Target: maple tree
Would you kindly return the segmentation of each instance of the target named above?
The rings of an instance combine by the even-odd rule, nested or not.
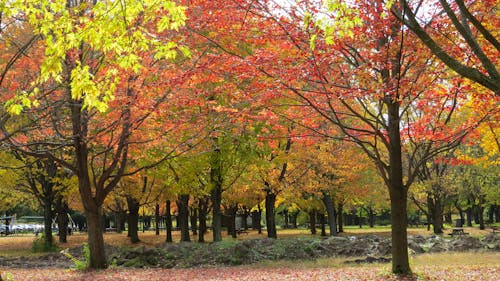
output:
[[[242,55],[213,36],[208,39],[216,42],[225,50],[253,67],[249,72],[262,77],[260,81],[270,89],[262,98],[273,100],[280,99],[272,109],[286,116],[288,107],[279,107],[284,96],[301,108],[302,116],[318,116],[340,128],[344,139],[358,144],[375,163],[388,188],[391,199],[393,271],[406,274],[410,272],[406,238],[407,219],[406,214],[408,189],[416,177],[416,172],[430,157],[457,146],[465,136],[485,115],[459,125],[451,122],[454,111],[463,104],[464,91],[472,90],[457,77],[452,77],[411,39],[413,34],[407,32],[383,4],[355,3],[351,10],[357,11],[345,17],[353,17],[349,30],[357,36],[353,39],[341,29],[328,28],[328,23],[335,21],[338,14],[326,12],[314,3],[301,3],[291,8],[258,2],[253,5],[239,3],[242,10],[251,10],[261,27],[258,34],[248,35],[249,27],[242,31],[243,36],[250,44],[259,45],[259,51]],[[324,130],[310,118],[292,119],[298,124],[334,138],[339,137]],[[316,35],[315,26],[322,27],[326,35],[324,39]],[[315,24],[314,19],[331,16],[331,21],[321,21]],[[235,22],[234,13],[224,21]],[[287,17],[280,17],[276,10],[287,13]],[[402,157],[407,157],[409,165],[405,167]],[[244,23],[249,25],[253,22],[249,20]]]
[[[473,81],[492,91],[500,97],[500,74],[498,70],[498,55],[500,51],[500,42],[498,38],[499,13],[496,1],[482,1],[478,4],[473,1],[456,0],[450,1],[446,0],[434,1],[413,1],[402,0],[396,1],[391,10],[432,52],[436,56],[450,68],[460,75]]]
[[[4,128],[3,133],[13,147],[35,157],[50,158],[62,166],[71,170],[78,179],[79,190],[87,218],[90,259],[89,265],[93,268],[106,268],[102,223],[102,205],[106,197],[114,188],[126,171],[130,144],[145,141],[140,139],[132,140],[131,135],[152,113],[149,109],[159,105],[166,99],[168,92],[163,89],[163,97],[153,96],[154,90],[149,90],[149,95],[139,95],[141,87],[145,84],[151,89],[159,85],[152,80],[147,84],[145,78],[151,73],[140,67],[156,60],[175,57],[179,49],[166,33],[178,29],[185,21],[184,8],[169,1],[123,1],[116,3],[106,1],[74,3],[63,1],[11,1],[1,6],[4,13],[7,9],[12,16],[24,15],[33,29],[33,34],[42,36],[44,40],[37,41],[45,52],[40,62],[40,71],[33,83],[18,93],[30,93],[37,98],[33,101],[22,94],[14,95],[5,105],[10,113],[19,114],[32,108],[35,112],[41,103],[46,111],[57,100],[51,110],[51,115],[45,115],[45,124],[40,128],[53,128],[38,134],[37,138],[26,142],[26,136],[14,136],[16,132]],[[61,146],[69,148],[62,156],[53,149]],[[99,117],[105,117],[107,124],[91,122]],[[33,143],[46,144],[37,150]],[[155,56],[144,56],[144,52],[152,52]],[[50,134],[54,136],[51,140],[42,138]],[[136,103],[140,96],[144,103]],[[19,143],[24,137],[24,148]],[[163,35],[152,37],[153,33]]]

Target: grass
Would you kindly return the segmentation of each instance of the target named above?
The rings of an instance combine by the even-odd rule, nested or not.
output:
[[[32,235],[23,235],[19,236],[0,236],[0,256],[11,256],[34,255],[31,252],[31,247],[36,236]],[[165,233],[163,232],[157,237],[154,231],[147,231],[145,232],[139,232],[139,237],[142,241],[137,244],[132,244],[126,234],[126,231],[120,234],[116,233],[105,233],[104,238],[106,243],[116,246],[155,246],[164,243],[165,239]],[[360,228],[356,226],[346,226],[340,236],[351,236],[373,234],[385,237],[390,237],[391,231],[389,226],[377,226],[373,228],[366,227]],[[87,241],[87,237],[86,233],[77,233],[67,237],[68,243],[62,244],[58,243],[60,248],[73,248],[81,245]],[[278,238],[293,237],[309,237],[310,233],[308,229],[278,229]],[[491,229],[481,230],[477,227],[467,228],[464,230],[472,236],[479,237],[491,233]],[[261,235],[251,229],[248,234],[242,234],[236,239],[241,240],[260,238],[265,238],[266,234],[265,229]],[[427,231],[426,228],[408,228],[408,235],[431,235],[433,231]],[[173,241],[180,241],[180,231],[173,231]],[[212,242],[212,233],[205,234],[205,241]],[[223,238],[229,240],[234,239],[227,236],[227,232],[223,232]],[[451,230],[451,228],[447,228],[443,237],[450,237],[447,235]],[[191,241],[197,241],[197,236],[191,236]],[[57,236],[53,238],[57,241]]]

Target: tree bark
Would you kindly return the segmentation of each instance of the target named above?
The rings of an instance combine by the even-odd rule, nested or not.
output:
[[[396,274],[410,275],[411,271],[408,254],[407,227],[407,205],[408,187],[403,184],[403,173],[402,152],[400,130],[400,118],[399,101],[395,100],[392,96],[387,96],[384,100],[387,106],[388,112],[388,136],[389,142],[388,146],[389,166],[387,167],[388,175],[388,185],[391,204],[392,242],[392,272]]]
[[[171,243],[173,242],[172,237],[172,225],[171,206],[171,202],[170,200],[166,200],[166,241],[167,243]]]
[[[206,218],[207,217],[209,198],[201,198],[199,199],[198,200],[199,220],[199,221],[198,242],[202,243],[205,241],[204,236],[207,231]]]
[[[472,227],[472,221],[473,213],[472,208],[470,205],[469,208],[468,206],[466,210],[467,220],[467,225],[468,227]]]
[[[197,228],[198,214],[197,209],[194,205],[192,209],[191,207],[190,218],[190,220],[192,233],[193,235],[197,235],[198,226]]]
[[[438,194],[433,194],[432,192],[428,192],[427,197],[428,207],[428,211],[432,219],[433,230],[435,234],[442,234],[443,232],[443,217],[444,207],[442,203],[442,201]]]
[[[221,196],[222,191],[220,187],[215,187],[211,190],[212,212],[212,223],[213,241],[215,242],[222,241],[222,224],[221,201]]]
[[[155,235],[159,236],[160,232],[160,207],[158,203],[155,206]]]
[[[237,209],[237,205],[231,205],[228,209],[229,220],[228,229],[229,233],[233,238],[237,238],[236,225],[236,219]]]
[[[323,192],[322,196],[322,200],[324,205],[327,212],[329,229],[330,229],[330,236],[337,236],[337,225],[336,219],[335,206],[331,196],[327,193]]]
[[[276,224],[275,219],[275,210],[276,194],[271,191],[272,190],[266,189],[266,195],[265,202],[266,214],[267,236],[269,238],[277,238]]]
[[[178,215],[178,219],[181,233],[181,237],[180,241],[185,242],[190,242],[189,223],[189,195],[187,194],[181,194],[183,195],[179,195],[177,202],[178,210],[179,210]]]
[[[103,230],[103,212],[101,206],[97,207],[91,206],[91,208],[85,208],[85,214],[87,219],[88,235],[88,243],[90,255],[89,266],[91,268],[97,269],[100,268],[106,268],[107,264],[104,245]]]
[[[52,224],[53,218],[52,204],[53,202],[51,198],[49,198],[45,197],[43,201],[44,201],[43,207],[44,215],[44,243],[47,248],[49,248],[53,246]]]
[[[139,213],[139,209],[140,205],[137,199],[136,199],[132,197],[128,196],[126,197],[128,209],[128,214],[127,218],[128,224],[128,235],[130,239],[131,243],[136,243],[140,242],[138,235]]]
[[[62,243],[67,243],[68,227],[69,220],[68,217],[68,211],[69,209],[67,204],[61,197],[57,200],[56,204],[57,218],[58,224],[59,242]]]
[[[479,202],[477,207],[478,211],[478,215],[479,227],[482,231],[483,230],[485,229],[484,214],[484,200],[483,196],[480,196],[479,198]]]
[[[284,220],[284,224],[285,222],[284,228],[287,229],[289,228],[289,216],[288,209],[285,209],[283,212]]]
[[[337,205],[338,211],[337,209],[338,223],[338,231],[339,233],[343,233],[343,205],[344,204],[340,203]]]
[[[320,213],[319,216],[319,218],[321,226],[321,236],[326,236],[325,224],[326,224],[325,214],[324,213]]]
[[[245,231],[248,230],[248,225],[247,221],[249,214],[249,210],[245,207],[243,207],[242,222],[242,226]]]
[[[372,228],[374,227],[375,215],[375,213],[372,207],[370,206],[368,207],[367,208],[369,223],[369,227]]]
[[[210,181],[213,186],[211,191],[212,211],[212,223],[213,241],[216,242],[222,241],[222,215],[221,211],[222,191],[223,193],[222,185],[223,181],[222,174],[221,152],[219,148],[215,148],[212,154],[211,160],[210,175]]]
[[[296,229],[297,227],[297,219],[299,212],[300,211],[295,211],[291,213],[290,218],[292,226],[292,228]]]
[[[314,208],[313,210],[309,212],[309,217],[310,231],[312,235],[315,235],[316,233],[316,211]]]

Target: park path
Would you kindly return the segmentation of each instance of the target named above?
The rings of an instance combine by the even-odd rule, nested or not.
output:
[[[453,267],[435,267],[429,266],[416,268],[417,278],[402,278],[389,274],[388,265],[350,267],[340,268],[310,268],[304,269],[282,268],[255,268],[235,267],[191,269],[110,269],[103,271],[97,271],[83,272],[74,270],[54,269],[1,269],[3,280],[22,281],[26,280],[33,281],[41,280],[62,281],[70,280],[75,281],[105,281],[109,280],[120,281],[185,280],[193,281],[240,280],[331,280],[347,280],[351,281],[362,280],[399,280],[403,281],[418,280],[471,280],[498,281],[500,276],[500,266],[474,266],[457,268]]]

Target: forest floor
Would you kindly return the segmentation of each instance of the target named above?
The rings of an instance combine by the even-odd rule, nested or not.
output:
[[[410,241],[416,241],[425,246],[413,245],[411,264],[416,275],[411,278],[401,278],[390,274],[390,262],[381,258],[390,256],[390,248],[387,247],[390,230],[384,227],[373,229],[346,228],[340,238],[324,238],[308,235],[307,230],[283,230],[278,232],[278,236],[284,239],[272,240],[254,231],[241,235],[237,240],[226,236],[223,242],[215,244],[183,243],[164,244],[165,234],[157,236],[152,231],[139,232],[141,243],[132,245],[124,234],[106,233],[105,240],[113,259],[111,268],[103,271],[81,271],[71,268],[71,262],[64,260],[58,252],[48,255],[31,253],[30,249],[35,237],[31,235],[0,237],[0,267],[0,274],[3,280],[151,280],[500,280],[500,252],[498,246],[498,235],[492,235],[490,230],[482,231],[475,228],[465,230],[471,234],[465,237],[452,238],[446,233],[441,237],[434,237],[424,229],[409,229]],[[58,245],[62,249],[69,248],[71,253],[81,260],[82,245],[87,239],[83,232],[68,237],[68,243]],[[460,252],[455,251],[471,243],[476,245],[472,251]],[[496,244],[495,248],[483,249],[492,245],[485,242],[485,237],[491,237]],[[367,263],[368,257],[373,255],[382,260],[374,259],[375,263]],[[148,256],[164,256],[151,262]],[[16,266],[9,261],[20,261],[21,266]],[[179,241],[178,232],[174,232],[174,240]],[[332,256],[326,256],[324,252],[337,252]],[[213,263],[198,262],[213,258]],[[210,233],[206,238],[210,242]],[[196,241],[194,235],[191,240]]]

